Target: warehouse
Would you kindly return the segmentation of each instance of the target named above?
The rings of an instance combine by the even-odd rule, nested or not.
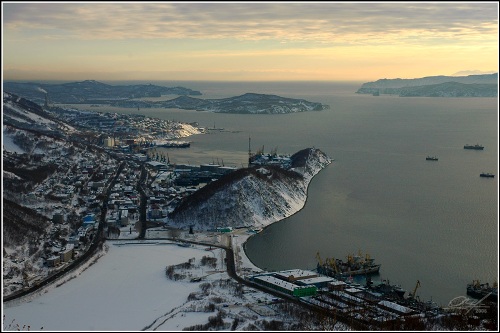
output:
[[[274,275],[278,278],[291,282],[298,280],[311,278],[318,277],[318,274],[312,271],[303,270],[299,269],[294,269],[292,270],[282,271],[274,273]]]
[[[328,284],[334,281],[335,281],[335,279],[330,277],[322,276],[319,276],[315,277],[297,280],[296,283],[299,285],[306,286],[310,286],[314,285],[315,286],[319,289],[328,287]]]
[[[283,280],[270,275],[263,275],[261,276],[257,276],[253,278],[255,282],[266,287],[286,294],[299,297],[308,296],[312,296],[316,295],[317,289],[315,286],[300,286]]]

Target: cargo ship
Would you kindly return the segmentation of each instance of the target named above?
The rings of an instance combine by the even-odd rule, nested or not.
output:
[[[464,149],[482,150],[484,149],[484,146],[478,144],[472,145],[470,145],[466,144],[465,146],[464,144]]]
[[[388,279],[383,279],[380,283],[375,285],[374,286],[372,282],[368,283],[367,281],[367,287],[372,290],[376,292],[381,293],[387,299],[400,299],[400,300],[404,299],[404,296],[406,292],[400,285],[391,285]],[[366,279],[371,281],[371,280],[370,276]]]
[[[331,258],[326,258],[324,262],[321,259],[318,251],[317,256],[318,261],[317,268],[318,273],[332,277],[338,278],[354,276],[355,275],[364,275],[375,274],[379,272],[381,264],[375,264],[373,259],[367,254],[364,256],[360,253],[357,255],[347,255],[347,261]]]
[[[435,156],[428,156],[427,155],[426,160],[437,161],[438,161],[438,158]]]
[[[494,174],[488,173],[482,173],[481,172],[480,177],[493,178],[494,178]]]
[[[477,299],[481,299],[485,298],[490,301],[497,302],[498,300],[498,288],[496,283],[492,284],[494,285],[490,287],[489,283],[482,283],[478,280],[473,280],[473,282],[467,285],[467,295]]]
[[[160,144],[159,144],[155,147],[170,148],[189,148],[190,146],[190,142],[180,141],[167,141],[167,142]]]

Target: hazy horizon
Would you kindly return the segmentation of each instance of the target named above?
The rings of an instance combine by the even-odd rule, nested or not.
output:
[[[43,3],[2,2],[2,39],[3,47],[2,80],[79,81],[90,79],[101,81],[321,81],[364,82],[387,78],[414,78],[442,75],[452,76],[461,72],[498,72],[498,2],[425,3],[421,2],[390,3],[326,2],[261,2],[257,3],[225,2],[198,2],[62,3]]]
[[[4,79],[4,81],[27,83],[31,82],[46,83],[66,83],[88,81],[94,81],[103,83],[124,82],[184,82],[188,83],[193,82],[207,83],[211,82],[224,83],[257,83],[261,82],[270,83],[305,83],[309,82],[314,83],[334,83],[361,84],[382,79],[418,79],[423,77],[402,78],[398,77],[383,77],[373,80],[221,80],[200,80],[192,79],[194,80],[170,79],[144,79],[140,78],[134,79],[103,79],[85,78],[72,80],[70,79],[38,79],[34,78],[28,79]],[[439,74],[427,76],[427,77],[444,76],[462,76],[477,75],[498,74],[498,72],[491,71],[478,74],[451,75]]]

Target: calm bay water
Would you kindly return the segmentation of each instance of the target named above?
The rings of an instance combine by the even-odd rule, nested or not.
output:
[[[421,285],[417,293],[423,299],[445,305],[453,298],[465,294],[466,284],[474,279],[492,283],[498,280],[498,98],[405,98],[354,94],[361,83],[320,83],[316,82],[282,83],[163,82],[152,82],[169,86],[178,85],[201,91],[204,99],[236,96],[248,92],[272,94],[294,98],[301,98],[330,105],[327,111],[282,115],[237,115],[166,109],[143,110],[108,108],[99,109],[127,113],[143,113],[149,116],[186,122],[198,122],[201,126],[223,128],[227,131],[190,137],[191,149],[168,150],[170,162],[198,164],[214,162],[240,167],[247,164],[249,136],[253,152],[263,145],[266,152],[277,147],[278,153],[292,154],[306,147],[318,147],[335,160],[311,181],[306,206],[293,216],[270,226],[247,242],[246,253],[257,266],[271,270],[299,268],[312,269],[316,264],[315,256],[318,251],[323,259],[329,257],[345,259],[348,254],[367,251],[382,267],[377,279],[387,279],[411,292],[418,279]],[[463,150],[464,144],[484,144],[484,151]],[[497,178],[479,178],[480,172],[493,172]],[[426,155],[436,155],[440,161],[425,161]]]

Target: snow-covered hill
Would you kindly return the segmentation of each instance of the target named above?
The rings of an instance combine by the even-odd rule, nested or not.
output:
[[[75,129],[67,124],[57,119],[43,109],[37,104],[29,100],[7,92],[3,92],[3,107],[2,111],[3,117],[3,124],[22,129],[39,132],[44,134],[63,138],[65,134],[74,133]]]
[[[183,227],[193,226],[196,230],[205,230],[220,227],[238,227],[243,226],[261,228],[294,214],[304,206],[307,195],[307,188],[312,177],[333,161],[324,153],[318,149],[309,148],[298,152],[292,156],[292,168],[288,170],[272,165],[256,166],[238,170],[208,185],[186,199],[172,214],[169,223],[174,226]]]

